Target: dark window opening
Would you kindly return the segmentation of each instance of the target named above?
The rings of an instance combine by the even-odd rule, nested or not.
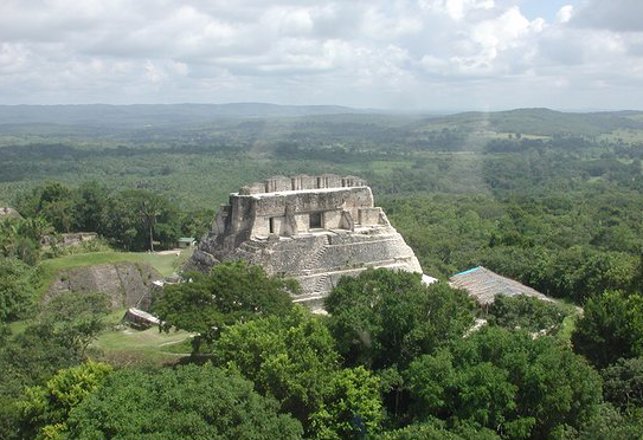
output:
[[[322,228],[322,215],[321,211],[316,213],[311,213],[309,216],[309,228],[312,229],[317,229]]]
[[[269,230],[270,234],[274,234],[275,232],[275,225],[274,218],[271,217],[269,220]]]

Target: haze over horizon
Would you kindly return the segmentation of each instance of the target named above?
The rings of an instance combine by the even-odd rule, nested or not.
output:
[[[495,0],[301,1],[289,0],[197,1],[138,1],[4,0],[0,6],[0,104],[142,104],[264,102],[288,105],[339,105],[357,108],[421,111],[496,110],[544,106],[559,110],[610,110],[643,109],[643,2],[632,0]]]

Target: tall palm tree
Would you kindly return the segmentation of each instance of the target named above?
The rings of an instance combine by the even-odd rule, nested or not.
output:
[[[150,194],[145,194],[140,200],[138,206],[138,210],[141,220],[147,229],[149,237],[149,248],[151,252],[154,252],[154,231],[157,216],[160,215],[163,209],[163,201],[157,196]]]

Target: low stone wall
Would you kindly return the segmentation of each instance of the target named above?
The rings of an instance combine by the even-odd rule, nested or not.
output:
[[[256,182],[242,187],[239,191],[239,195],[247,195],[290,191],[309,190],[318,189],[368,186],[365,180],[355,176],[342,176],[331,174],[325,174],[317,176],[311,176],[302,174],[293,177],[279,176],[273,176],[261,182]]]

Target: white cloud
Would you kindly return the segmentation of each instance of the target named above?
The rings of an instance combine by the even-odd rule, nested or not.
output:
[[[491,10],[495,5],[494,0],[420,0],[420,5],[426,10],[440,12],[449,16],[453,20],[459,21],[465,18],[469,12],[477,10]]]
[[[261,21],[268,27],[278,34],[287,36],[308,35],[313,29],[314,23],[309,10],[305,8],[293,7],[295,8],[285,8],[275,7],[269,9],[262,17]]]
[[[542,18],[529,19],[521,7],[525,0],[255,0],[138,0],[134,2],[123,0],[3,0],[0,4],[0,102],[211,102],[253,100],[301,103],[335,103],[359,106],[427,106],[438,107],[563,105],[563,93],[570,98],[568,106],[579,108],[610,91],[610,102],[627,108],[643,101],[643,28],[639,25],[642,3],[633,0],[593,1],[564,6],[543,16],[553,17],[550,22]]]
[[[559,9],[556,15],[556,21],[559,23],[566,23],[570,21],[572,17],[574,12],[574,8],[573,5],[565,5]]]
[[[4,74],[4,75],[20,71],[27,61],[29,54],[22,44],[0,43],[0,74]]]
[[[497,18],[481,22],[473,27],[471,34],[471,39],[479,48],[476,54],[468,58],[470,65],[490,67],[500,52],[519,45],[522,37],[529,32],[531,24],[520,12],[518,7],[512,7]],[[533,26],[539,27],[538,23]]]
[[[459,25],[454,29],[446,29],[438,44],[448,45],[448,51],[439,56],[440,50],[424,54],[420,60],[420,65],[435,75],[441,71],[443,75],[449,75],[462,80],[468,76],[472,78],[493,75],[512,74],[519,70],[526,71],[530,68],[528,61],[534,56],[533,40],[545,29],[544,19],[538,18],[530,21],[522,15],[518,7],[514,6],[504,10],[496,11],[495,15],[487,15],[483,18]]]
[[[362,19],[361,30],[365,36],[377,40],[390,40],[408,34],[413,34],[423,29],[423,23],[421,18],[406,8],[399,7],[392,9],[388,8],[384,5],[373,5],[366,8]]]

